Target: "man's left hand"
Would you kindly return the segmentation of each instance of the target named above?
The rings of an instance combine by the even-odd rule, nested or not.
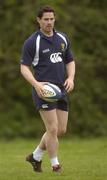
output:
[[[72,79],[68,78],[65,80],[65,81],[64,85],[65,89],[67,92],[68,93],[73,90],[74,86],[74,81]]]

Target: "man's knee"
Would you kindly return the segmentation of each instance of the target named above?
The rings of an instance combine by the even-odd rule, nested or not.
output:
[[[66,133],[66,128],[61,128],[63,129],[58,129],[58,136],[60,136]]]
[[[58,132],[58,130],[57,126],[54,126],[50,127],[48,131],[52,136],[56,136]]]

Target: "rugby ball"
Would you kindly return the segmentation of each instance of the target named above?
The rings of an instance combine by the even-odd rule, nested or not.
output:
[[[57,85],[50,83],[46,83],[43,88],[44,88],[44,91],[42,99],[48,102],[53,102],[58,101],[61,97],[62,95],[61,90]]]

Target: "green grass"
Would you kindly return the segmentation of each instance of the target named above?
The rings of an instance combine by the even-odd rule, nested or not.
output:
[[[50,162],[46,153],[43,159],[43,173],[37,173],[33,172],[31,166],[26,162],[25,161],[25,156],[30,152],[36,147],[34,146],[38,144],[38,140],[16,140],[8,142],[4,141],[0,141],[0,180],[55,180],[107,180],[107,138],[93,139],[86,139],[82,140],[78,139],[72,139],[65,139],[63,140],[61,139],[60,143],[59,158],[63,167],[63,172],[60,174],[56,174],[52,172],[51,171]]]

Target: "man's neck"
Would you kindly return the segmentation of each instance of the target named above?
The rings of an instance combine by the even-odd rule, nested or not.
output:
[[[45,36],[49,37],[53,36],[53,31],[48,32],[44,32],[41,28],[40,30]]]

